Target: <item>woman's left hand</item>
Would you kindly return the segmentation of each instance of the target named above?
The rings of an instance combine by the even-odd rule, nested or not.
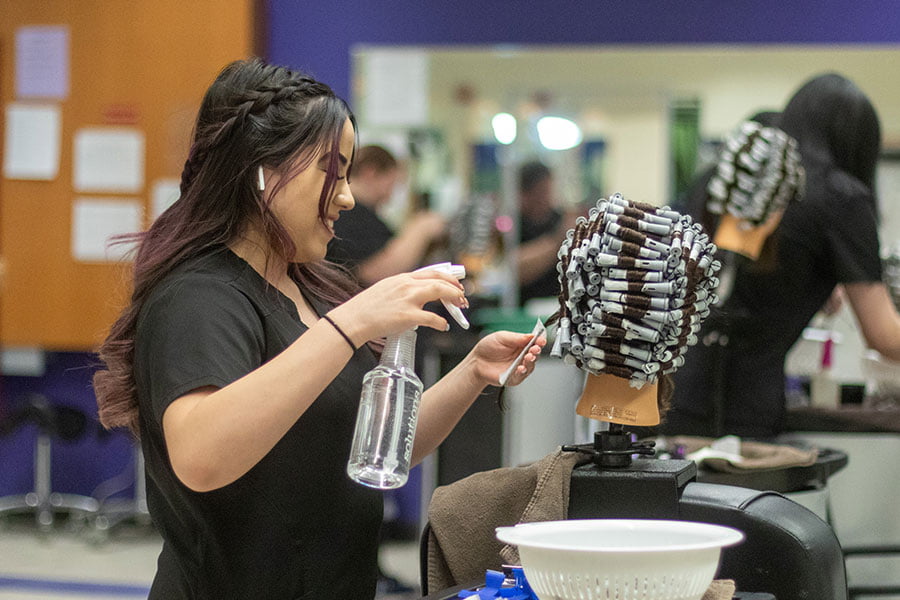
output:
[[[506,331],[499,331],[486,336],[477,343],[471,354],[475,362],[476,375],[490,385],[498,385],[500,377],[518,356],[534,335],[530,333],[517,333]],[[533,370],[538,356],[546,343],[546,337],[541,335],[525,355],[519,365],[507,380],[506,385],[510,386],[519,385]]]

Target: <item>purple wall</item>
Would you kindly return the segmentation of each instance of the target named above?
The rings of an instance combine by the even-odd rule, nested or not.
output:
[[[477,0],[386,0],[374,2],[299,2],[295,0],[268,0],[268,42],[266,57],[272,62],[302,69],[332,86],[340,96],[349,99],[351,49],[356,45],[485,45],[686,44],[721,43],[744,44],[811,44],[844,43],[885,44],[900,42],[900,8],[895,0],[855,0],[851,3],[816,0]]]
[[[54,440],[52,448],[52,492],[90,495],[97,485],[122,473],[130,473],[134,458],[132,440],[125,431],[107,431],[99,427],[95,397],[90,383],[98,359],[93,354],[74,352],[47,352],[46,357],[46,373],[41,377],[9,376],[0,377],[3,391],[0,418],[8,418],[23,406],[29,394],[42,394],[51,404],[67,406],[81,411],[88,417],[82,436],[73,441]],[[37,428],[32,422],[28,422],[0,438],[0,495],[25,493],[33,490],[34,481],[32,460]]]

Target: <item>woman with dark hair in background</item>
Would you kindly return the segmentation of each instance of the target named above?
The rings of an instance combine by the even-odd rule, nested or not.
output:
[[[686,354],[686,364],[676,372],[673,405],[660,429],[664,433],[709,436],[728,434],[759,438],[773,437],[782,431],[785,413],[785,357],[811,319],[825,304],[838,284],[843,287],[867,345],[891,360],[900,360],[900,319],[882,279],[874,179],[880,148],[880,124],[872,103],[858,87],[841,75],[830,73],[811,78],[792,96],[779,119],[779,127],[798,142],[806,179],[802,200],[789,203],[776,231],[767,239],[762,253],[772,252],[773,261],[740,263],[728,301],[715,309],[720,317],[706,322],[724,326],[712,336],[706,326],[700,333],[700,342]],[[713,351],[711,345],[725,346]]]
[[[367,342],[419,326],[447,330],[446,319],[422,308],[427,301],[442,300],[466,307],[463,288],[453,277],[434,271],[401,274],[381,280],[361,293],[343,272],[323,261],[339,213],[354,207],[348,183],[355,147],[355,123],[348,106],[325,85],[299,73],[253,60],[233,62],[221,72],[204,97],[182,177],[180,198],[144,232],[127,238],[138,242],[131,302],[119,317],[99,352],[106,365],[94,378],[101,421],[108,427],[125,426],[140,437],[145,460],[149,511],[164,541],[150,595],[152,599],[307,598],[371,599],[375,594],[377,533],[382,519],[382,493],[354,483],[345,473],[364,374],[377,364]],[[412,459],[415,465],[442,441],[482,390],[497,379],[530,339],[529,335],[500,332],[484,337],[457,367],[422,395]],[[532,370],[539,347],[532,350],[512,378],[518,384]]]

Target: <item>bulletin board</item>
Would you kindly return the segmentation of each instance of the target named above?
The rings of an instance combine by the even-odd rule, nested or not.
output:
[[[259,8],[254,0],[156,0],[152,2],[125,2],[117,0],[0,0],[0,95],[4,128],[8,106],[46,105],[59,108],[61,126],[58,175],[44,180],[26,180],[0,175],[0,253],[6,266],[0,289],[0,344],[5,347],[29,347],[65,351],[87,351],[96,349],[130,295],[130,265],[122,260],[94,259],[73,252],[73,225],[86,196],[101,203],[97,206],[140,206],[139,227],[146,227],[152,217],[153,191],[161,181],[176,187],[188,149],[193,121],[204,91],[227,62],[254,55],[259,48]],[[89,193],[76,190],[74,164],[75,140],[85,131],[125,131],[129,140],[140,139],[143,146],[140,185],[126,193],[115,192]],[[55,26],[68,32],[68,93],[62,98],[21,97],[16,90],[23,87],[16,74],[17,32],[39,26]]]

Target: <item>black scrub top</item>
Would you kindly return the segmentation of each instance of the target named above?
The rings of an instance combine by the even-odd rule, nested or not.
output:
[[[172,401],[200,386],[225,386],[277,355],[306,330],[290,300],[271,287],[249,265],[223,246],[176,269],[156,286],[140,312],[135,343],[135,372],[140,410],[141,441],[146,467],[149,512],[164,541],[150,599],[296,599],[350,598],[371,599],[375,594],[377,537],[382,517],[382,494],[352,482],[345,472],[364,374],[377,363],[366,346],[357,351],[345,368],[266,456],[246,474],[224,488],[202,493],[191,491],[176,478],[169,463],[161,427],[163,413]],[[329,308],[313,303],[320,315]]]
[[[393,237],[393,232],[372,209],[358,201],[352,210],[342,212],[338,220],[334,222],[335,237],[329,244],[326,258],[331,261],[342,265],[354,272],[360,263],[371,257],[383,249]]]
[[[560,294],[560,286],[556,269],[556,261],[550,268],[533,281],[520,286],[520,304],[524,304],[528,300],[533,298],[556,297]],[[563,215],[560,211],[554,209],[549,214],[547,218],[538,222],[522,217],[520,224],[520,243],[526,243],[558,230],[562,221]]]
[[[674,374],[675,394],[672,408],[661,427],[662,433],[697,435],[733,434],[747,437],[770,438],[782,430],[785,410],[784,395],[784,364],[786,356],[812,318],[823,306],[837,284],[881,281],[881,269],[875,201],[871,191],[859,181],[845,172],[813,164],[805,164],[807,183],[803,199],[790,204],[771,242],[776,242],[774,266],[739,260],[733,290],[725,305],[716,307],[699,334],[700,342],[688,350],[685,365]],[[715,409],[718,401],[724,416],[724,431],[713,430]],[[714,330],[727,335],[727,346],[721,347],[706,335]]]

